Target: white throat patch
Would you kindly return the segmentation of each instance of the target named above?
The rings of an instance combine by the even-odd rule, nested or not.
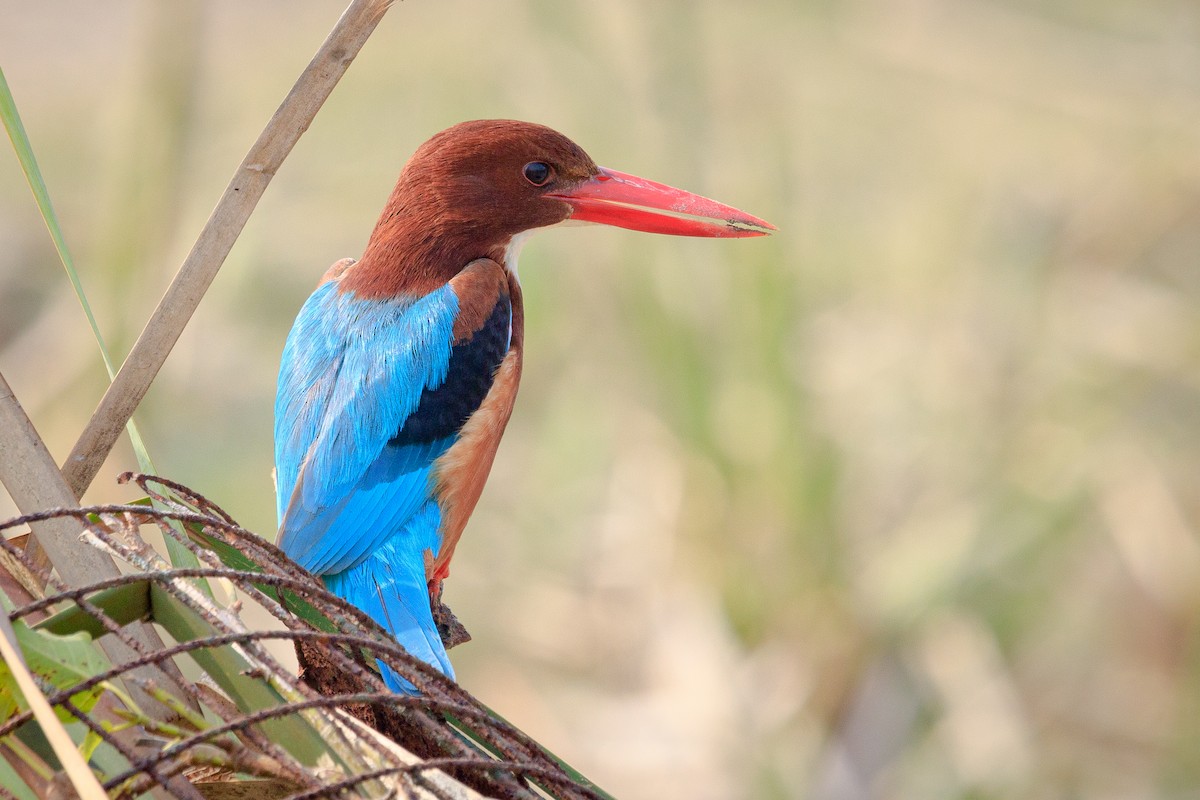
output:
[[[519,278],[517,264],[520,252],[528,238],[536,232],[560,226],[576,224],[588,224],[590,223],[574,222],[569,219],[554,224],[531,229],[518,233],[511,238],[504,254],[506,268],[515,276]]]
[[[504,254],[504,265],[513,275],[519,278],[517,266],[520,253],[529,236],[538,229],[534,228],[518,233],[511,238]]]

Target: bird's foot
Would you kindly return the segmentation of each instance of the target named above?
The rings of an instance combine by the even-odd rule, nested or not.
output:
[[[471,640],[471,636],[465,627],[457,618],[448,606],[442,602],[442,580],[430,581],[429,591],[433,618],[444,646],[447,650]]]

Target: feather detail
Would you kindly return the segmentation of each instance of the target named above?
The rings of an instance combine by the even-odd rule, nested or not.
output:
[[[406,523],[401,530],[354,568],[324,577],[327,588],[362,610],[394,636],[409,653],[440,669],[453,680],[454,672],[432,615],[425,576],[424,553],[437,547],[440,513],[436,503],[427,501]],[[381,663],[383,680],[394,691],[415,695],[415,687]]]
[[[447,560],[482,486],[512,404],[520,356],[509,347],[521,309],[511,305],[515,284],[500,264],[484,258],[471,263],[453,281],[422,297],[362,298],[344,288],[360,266],[348,259],[335,265],[301,310],[284,350],[276,408],[276,474],[280,524],[279,546],[300,565],[323,576],[331,589],[365,610],[415,654],[451,674],[430,610],[427,582],[431,564]],[[439,491],[432,480],[437,463],[467,434],[467,450],[478,451],[463,490]],[[454,543],[446,549],[443,500],[449,503]],[[494,432],[480,450],[480,426]],[[497,418],[497,403],[505,408]]]
[[[303,537],[303,529],[340,502],[362,478],[419,403],[423,391],[444,381],[449,363],[453,323],[458,301],[448,287],[416,300],[365,301],[337,291],[337,280],[320,285],[302,308],[284,349],[277,400],[275,428],[278,508],[281,522],[280,546],[292,553],[294,537]]]
[[[523,361],[523,303],[521,290],[515,275],[507,273],[508,290],[512,311],[508,353],[497,370],[490,391],[479,408],[464,425],[455,442],[434,464],[431,476],[435,494],[443,511],[442,530],[442,545],[428,575],[430,581],[444,580],[449,574],[449,565],[464,528],[479,499],[493,463],[501,439],[511,416],[519,386]]]
[[[443,510],[442,545],[428,575],[430,581],[444,580],[449,574],[449,564],[465,526],[479,499],[493,463],[498,446],[512,412],[522,370],[522,354],[519,348],[511,347],[498,372],[491,390],[477,412],[467,421],[455,442],[434,464],[432,475],[435,496]]]

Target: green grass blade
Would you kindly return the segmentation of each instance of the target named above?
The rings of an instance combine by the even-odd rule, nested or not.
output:
[[[89,303],[84,292],[48,193],[47,188],[2,69],[0,69],[0,115],[18,159],[55,247],[97,342],[110,380],[115,377],[116,371]]]
[[[35,199],[38,208],[96,341],[110,381],[116,377],[116,369],[83,288],[62,231],[58,218],[51,202],[50,196],[2,69],[0,69],[0,116]],[[135,421],[131,418],[126,426],[140,471],[151,474],[157,473]],[[198,566],[198,562],[190,551],[170,537],[165,537],[167,549],[173,564],[180,566]]]

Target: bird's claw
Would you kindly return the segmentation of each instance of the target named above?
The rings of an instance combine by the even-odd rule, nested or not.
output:
[[[465,627],[457,618],[448,606],[441,601],[443,583],[439,580],[430,583],[430,597],[432,614],[444,647],[448,650],[456,646],[470,641],[472,637]]]

